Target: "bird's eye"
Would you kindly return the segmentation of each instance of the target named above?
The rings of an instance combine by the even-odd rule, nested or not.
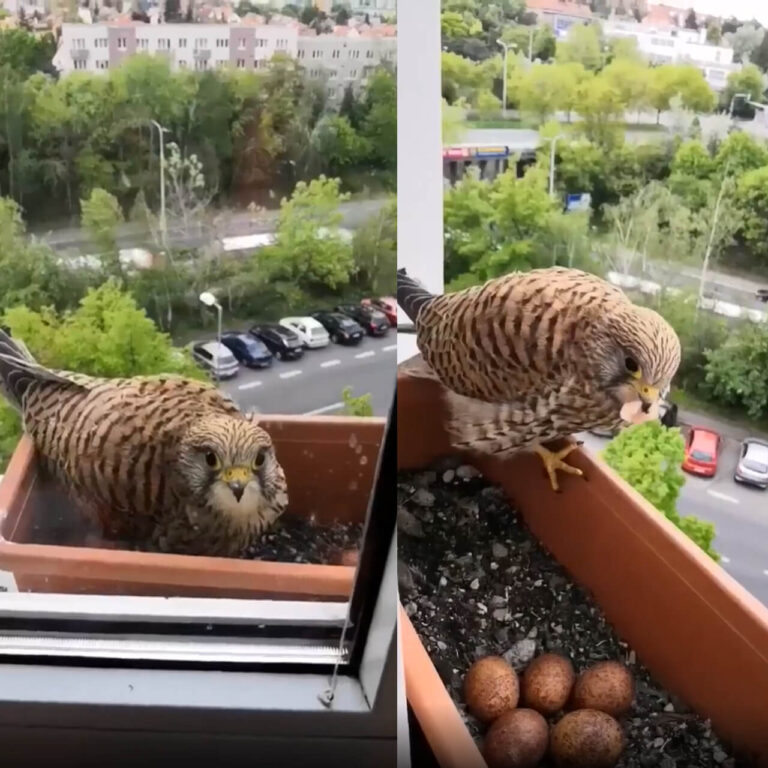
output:
[[[627,357],[625,360],[625,364],[626,368],[629,372],[634,374],[639,371],[639,366],[637,362],[631,357]]]
[[[266,451],[260,450],[253,462],[253,468],[257,470],[263,466],[265,459],[266,455]]]
[[[215,469],[219,467],[220,463],[218,458],[216,454],[212,451],[206,451],[205,455],[205,459],[206,463],[210,468]]]

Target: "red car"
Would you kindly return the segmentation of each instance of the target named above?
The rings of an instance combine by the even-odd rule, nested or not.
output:
[[[385,314],[391,327],[396,327],[397,323],[397,307],[396,300],[392,297],[381,297],[374,299],[363,299],[360,305],[367,306],[372,306]]]
[[[714,477],[717,469],[717,463],[721,445],[721,438],[716,432],[700,427],[692,427],[688,436],[685,447],[685,456],[682,466],[684,470],[696,475],[708,477]]]

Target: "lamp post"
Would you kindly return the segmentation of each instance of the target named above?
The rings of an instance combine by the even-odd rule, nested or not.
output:
[[[507,100],[507,57],[509,48],[515,48],[517,44],[513,43],[508,44],[499,39],[496,42],[504,49],[503,64],[503,68],[502,85],[503,89],[502,106],[502,116],[506,118]]]
[[[547,140],[551,142],[550,151],[549,183],[549,192],[550,198],[554,196],[555,159],[556,143],[558,139],[563,137],[565,134],[559,134]]]
[[[199,299],[203,304],[209,307],[216,307],[218,315],[217,350],[217,359],[220,352],[221,346],[222,313],[223,309],[213,293],[207,291],[200,294]]]
[[[160,123],[153,119],[149,121],[158,130],[159,140],[160,164],[160,222],[163,244],[167,251],[167,232],[165,202],[165,183],[164,168],[165,164],[164,155],[164,133],[171,133],[168,129],[164,128]]]

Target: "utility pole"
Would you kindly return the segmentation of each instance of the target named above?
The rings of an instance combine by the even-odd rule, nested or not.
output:
[[[503,92],[502,103],[502,116],[506,118],[507,100],[507,62],[508,50],[511,46],[513,48],[517,45],[513,43],[509,44],[497,39],[497,43],[504,49],[503,62],[502,85]]]
[[[550,156],[549,179],[549,193],[550,197],[554,197],[555,164],[555,155],[556,143],[558,139],[563,137],[563,134],[558,134],[550,139]]]
[[[703,299],[705,282],[710,259],[722,201],[728,179],[728,163],[724,172],[724,176],[721,183],[713,215],[713,219],[701,272],[698,298],[696,308],[697,313]]]
[[[150,120],[154,127],[158,130],[159,138],[160,166],[160,223],[162,236],[163,246],[166,250],[168,246],[167,241],[166,208],[165,203],[165,179],[164,170],[165,166],[164,151],[164,133],[171,132],[162,126],[155,120]]]

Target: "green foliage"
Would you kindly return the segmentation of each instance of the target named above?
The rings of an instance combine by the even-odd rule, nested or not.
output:
[[[114,274],[120,274],[120,266],[116,239],[117,227],[125,221],[119,202],[114,196],[102,189],[97,188],[92,191],[89,199],[81,201],[81,219],[82,227],[87,231],[98,250],[98,255],[103,259],[106,269]]]
[[[265,272],[265,278],[279,286],[287,297],[297,289],[313,296],[327,289],[334,290],[348,283],[354,266],[351,245],[342,238],[339,229],[342,220],[338,205],[346,197],[340,191],[340,180],[322,176],[307,183],[299,182],[291,198],[282,200],[274,245],[262,250],[258,257],[258,264]]]
[[[731,100],[738,93],[744,93],[749,94],[749,99],[761,103],[765,101],[764,94],[764,87],[762,74],[758,67],[753,64],[747,64],[740,70],[732,72],[728,75],[726,88],[723,94],[723,102],[726,107],[730,107]]]
[[[676,509],[676,503],[685,480],[681,467],[684,456],[684,442],[679,430],[666,428],[656,420],[622,430],[608,445],[602,453],[604,459],[615,471],[648,501],[652,504],[714,560],[718,562],[719,556],[712,548],[715,532],[714,526],[691,516],[681,518]]]
[[[395,289],[397,258],[397,200],[393,195],[385,206],[356,230],[352,245],[352,254],[355,272],[355,283],[365,290],[369,290],[375,296],[393,295]]]
[[[736,192],[736,203],[743,216],[743,224],[740,235],[752,251],[763,259],[768,258],[768,165],[745,173],[738,181]]]
[[[741,327],[728,338],[726,342],[717,348],[707,350],[706,383],[714,397],[725,403],[745,409],[748,415],[753,418],[759,418],[768,414],[768,332],[763,326],[749,323]]]
[[[603,64],[603,57],[601,49],[601,38],[599,26],[595,25],[574,24],[569,29],[566,39],[557,43],[556,50],[556,58],[559,63],[577,62],[581,64],[588,70],[599,70]]]
[[[22,433],[21,418],[17,411],[4,401],[0,401],[0,472],[4,472]]]
[[[362,417],[371,417],[374,415],[371,403],[371,394],[366,394],[358,396],[353,396],[351,387],[347,385],[342,392],[342,400],[344,404],[343,414],[347,416]]]
[[[578,88],[579,98],[579,105],[578,110],[582,120],[580,128],[586,138],[605,149],[613,147],[621,143],[623,132],[619,124],[625,108],[620,91],[604,76],[600,75],[588,80],[583,81]]]
[[[742,131],[733,131],[720,144],[716,154],[715,160],[718,171],[722,173],[726,172],[739,177],[748,171],[758,169],[768,164],[768,149],[764,141],[757,139]]]

